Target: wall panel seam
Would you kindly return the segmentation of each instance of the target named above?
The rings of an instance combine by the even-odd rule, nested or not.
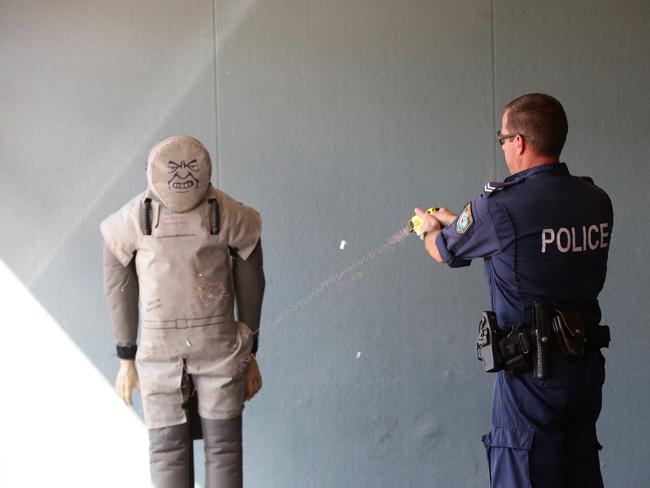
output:
[[[496,86],[496,56],[495,52],[496,46],[496,31],[495,8],[495,0],[491,0],[491,14],[492,36],[492,44],[491,48],[492,60],[492,95],[493,113],[492,120],[493,134],[496,134],[497,129],[496,125],[497,115]],[[488,180],[496,180],[498,175],[497,158],[497,151],[498,149],[495,144],[493,152],[493,174],[488,176]]]
[[[214,61],[214,106],[215,128],[215,154],[216,164],[213,160],[213,164],[216,168],[216,184],[219,188],[221,183],[220,176],[221,172],[220,143],[220,126],[218,104],[218,96],[219,92],[218,87],[218,53],[217,12],[217,0],[212,0],[213,19]]]

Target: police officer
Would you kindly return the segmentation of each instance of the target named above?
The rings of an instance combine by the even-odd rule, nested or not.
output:
[[[506,104],[497,136],[511,175],[502,182],[487,182],[482,193],[465,205],[459,216],[444,208],[432,216],[418,208],[415,213],[424,221],[417,231],[432,258],[451,267],[468,266],[473,258],[483,258],[493,308],[499,329],[505,334],[515,326],[530,330],[535,302],[546,303],[553,311],[569,310],[582,320],[587,335],[599,325],[601,314],[597,297],[604,284],[613,220],[612,206],[608,195],[589,178],[573,176],[559,158],[569,129],[563,106],[550,95],[532,93],[517,98]],[[596,424],[601,408],[604,360],[599,348],[605,344],[586,341],[583,359],[567,359],[561,352],[560,337],[551,330],[547,356],[547,374],[541,379],[532,371],[498,371],[495,381],[492,408],[492,429],[482,439],[487,451],[492,488],[546,488],[603,487],[598,452],[601,448],[596,435]]]

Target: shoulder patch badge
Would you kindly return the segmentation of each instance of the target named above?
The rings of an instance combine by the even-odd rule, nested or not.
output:
[[[457,219],[456,224],[456,232],[459,234],[464,234],[470,229],[474,222],[472,213],[472,209],[471,202],[468,202]]]

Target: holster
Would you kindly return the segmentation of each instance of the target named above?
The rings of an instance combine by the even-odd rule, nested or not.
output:
[[[552,325],[558,347],[565,358],[572,360],[579,360],[584,357],[585,349],[585,339],[586,333],[584,321],[582,315],[578,313],[562,309],[557,308],[553,310]]]
[[[499,344],[502,338],[502,333],[497,327],[496,315],[490,311],[484,311],[479,326],[479,333],[476,344],[478,361],[482,361],[486,372],[496,372],[503,369]]]

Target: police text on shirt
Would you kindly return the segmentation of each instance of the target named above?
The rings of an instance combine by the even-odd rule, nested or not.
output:
[[[570,252],[579,252],[608,247],[608,222],[579,227],[562,227],[556,230],[551,228],[546,228],[542,230],[541,237],[542,244],[541,249],[542,254],[546,252],[547,245],[555,243],[558,250],[563,253]]]

